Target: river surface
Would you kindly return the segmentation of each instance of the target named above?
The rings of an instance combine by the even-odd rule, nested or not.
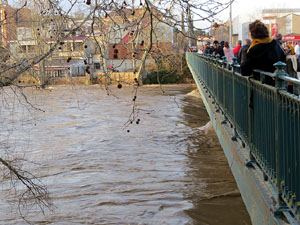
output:
[[[1,157],[15,157],[25,159],[21,165],[18,161],[16,164],[39,177],[49,190],[53,205],[50,210],[46,210],[44,215],[30,205],[20,211],[31,224],[55,224],[59,225],[90,224],[117,225],[121,224],[144,225],[251,225],[250,220],[225,157],[214,132],[208,128],[209,117],[200,98],[189,94],[196,87],[189,85],[163,85],[164,95],[158,86],[144,86],[139,89],[136,101],[138,108],[139,124],[133,123],[127,127],[123,127],[132,111],[132,99],[134,95],[131,87],[111,88],[113,94],[107,95],[105,90],[99,86],[56,86],[48,90],[39,90],[27,88],[23,91],[32,106],[30,106],[18,90],[7,88],[1,91]],[[1,171],[0,214],[0,225],[26,224],[20,215],[11,183]]]

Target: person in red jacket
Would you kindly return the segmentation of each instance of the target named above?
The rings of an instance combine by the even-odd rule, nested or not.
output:
[[[238,54],[242,46],[242,42],[243,41],[239,40],[238,39],[236,48],[233,49],[234,56],[237,57],[238,57]]]

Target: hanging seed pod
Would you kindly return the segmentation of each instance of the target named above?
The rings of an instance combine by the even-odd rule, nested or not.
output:
[[[91,4],[91,0],[87,0],[86,3],[88,5],[90,5]]]
[[[117,86],[119,90],[120,89],[122,88],[122,84],[119,83]]]
[[[67,60],[67,64],[68,63],[70,62],[72,58],[70,56]]]
[[[89,75],[90,73],[90,69],[89,71],[90,67],[88,66],[86,67],[86,71]]]

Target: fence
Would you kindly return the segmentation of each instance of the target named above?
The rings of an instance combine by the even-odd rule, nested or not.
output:
[[[226,59],[222,60],[212,56],[202,55],[195,53],[187,53],[186,56],[189,67],[194,73],[194,78],[199,80],[214,100],[218,110],[223,110],[226,120],[233,125],[236,134],[231,140],[240,139],[249,146],[251,158],[253,158],[263,170],[265,175],[265,179],[269,179],[276,189],[278,194],[278,200],[281,207],[288,207],[299,220],[300,214],[300,127],[300,99],[298,95],[288,93],[285,88],[288,82],[293,82],[295,91],[300,84],[300,81],[286,76],[284,68],[286,64],[279,62],[275,64],[276,70],[274,74],[261,71],[254,71],[258,80],[251,77],[242,76],[239,72],[239,66],[235,61],[230,65],[226,63]],[[267,76],[275,80],[275,86],[265,84],[264,81]]]

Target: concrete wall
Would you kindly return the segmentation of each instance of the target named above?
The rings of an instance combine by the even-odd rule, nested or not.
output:
[[[277,18],[276,21],[278,25],[278,32],[282,34],[282,35],[286,35],[286,17],[280,17],[282,18]]]
[[[279,33],[281,33],[283,35],[288,35],[292,33],[300,34],[300,15],[294,14],[290,14],[276,19],[276,23],[278,23],[279,29]],[[287,25],[289,21],[291,25],[291,32],[288,32],[286,28],[287,28]]]
[[[113,84],[120,83],[118,82],[124,83],[122,82],[131,83],[135,83],[136,74],[132,72],[111,72],[110,74],[109,72],[110,82]],[[101,84],[106,82],[106,78],[104,73],[94,73],[93,75],[97,77]]]
[[[292,21],[292,33],[300,34],[300,15],[293,14]]]
[[[133,68],[132,59],[112,59],[107,61],[107,66],[112,66],[115,70],[123,72],[133,72]],[[154,70],[152,69],[156,67],[155,62],[152,58],[148,57],[145,64],[145,70],[147,71],[149,71]],[[100,63],[101,65],[100,55],[94,55],[93,58],[93,62],[96,63]],[[141,64],[141,60],[136,60],[136,69],[138,69]],[[100,70],[97,70],[94,72],[98,73],[103,72],[102,67]]]

